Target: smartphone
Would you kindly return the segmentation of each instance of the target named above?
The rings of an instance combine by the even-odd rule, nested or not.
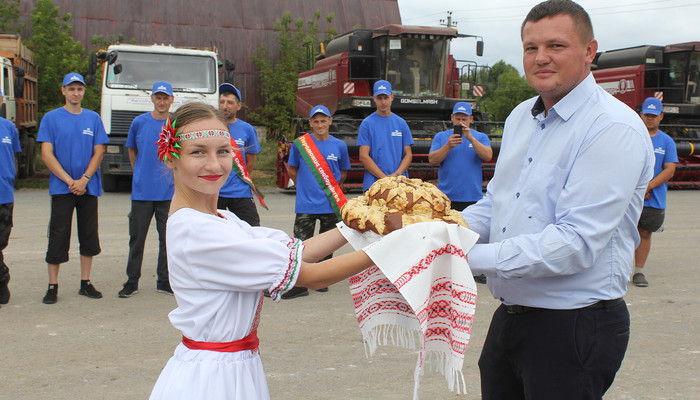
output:
[[[455,125],[453,129],[454,133],[454,134],[459,135],[461,136],[463,133],[463,126],[461,125]]]

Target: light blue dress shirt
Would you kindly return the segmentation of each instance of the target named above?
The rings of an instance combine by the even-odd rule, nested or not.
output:
[[[522,102],[507,118],[494,176],[483,199],[462,213],[472,229],[482,236],[467,256],[474,275],[486,274],[491,293],[503,303],[554,309],[573,309],[587,306],[601,300],[623,297],[632,270],[634,251],[639,242],[637,226],[647,185],[653,174],[654,155],[648,133],[638,114],[596,85],[590,73],[584,80],[546,113],[539,97]]]

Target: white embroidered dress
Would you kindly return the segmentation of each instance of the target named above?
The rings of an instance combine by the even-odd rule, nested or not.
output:
[[[267,289],[274,300],[278,301],[282,292],[294,286],[298,276],[303,246],[300,241],[291,238],[281,231],[260,227],[251,227],[228,211],[220,211],[223,218],[186,208],[177,211],[169,217],[167,224],[167,243],[170,280],[178,305],[169,315],[172,325],[190,339],[202,342],[230,342],[244,338],[258,326],[263,289]],[[258,351],[220,352],[204,350],[191,350],[180,343],[157,380],[150,399],[229,399],[270,399],[261,360]]]

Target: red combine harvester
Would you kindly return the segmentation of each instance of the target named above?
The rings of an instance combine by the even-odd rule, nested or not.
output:
[[[593,72],[595,79],[600,86],[638,112],[644,100],[648,97],[656,97],[662,100],[664,116],[660,129],[674,138],[678,151],[679,161],[674,177],[669,183],[669,187],[696,189],[700,188],[700,150],[696,150],[700,145],[700,42],[690,42],[661,46],[639,46],[608,51],[599,53],[594,61]]]
[[[450,116],[455,102],[466,101],[472,104],[476,121],[484,119],[474,100],[474,93],[483,90],[483,86],[475,85],[478,69],[483,68],[472,61],[456,60],[450,53],[451,40],[460,37],[474,37],[480,39],[477,43],[477,56],[483,54],[483,42],[479,36],[458,34],[454,28],[393,25],[389,25],[376,29],[357,29],[330,40],[317,58],[313,68],[300,74],[298,80],[297,111],[300,116],[294,136],[280,142],[277,166],[277,186],[286,189],[293,188],[286,166],[290,145],[296,136],[309,130],[307,118],[312,107],[319,104],[326,105],[333,115],[331,134],[348,144],[351,168],[344,186],[348,189],[361,189],[364,169],[359,160],[359,152],[356,142],[360,122],[377,109],[371,96],[374,81],[385,79],[391,82],[395,98],[391,108],[393,112],[407,120],[413,136],[413,161],[409,169],[409,176],[428,180],[437,178],[437,167],[429,165],[427,157],[432,139],[435,134],[451,127]]]

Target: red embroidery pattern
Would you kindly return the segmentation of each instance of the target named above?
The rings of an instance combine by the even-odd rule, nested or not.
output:
[[[466,259],[466,256],[461,248],[458,248],[450,243],[441,248],[434,250],[398,278],[394,284],[400,289],[412,279],[416,275],[420,273],[429,267],[437,257],[444,255],[455,255]]]
[[[270,296],[274,301],[279,301],[282,291],[290,289],[292,278],[298,275],[301,262],[301,253],[303,249],[302,241],[298,239],[292,239],[287,244],[287,246],[290,250],[288,267],[282,280],[274,289],[270,291]]]

